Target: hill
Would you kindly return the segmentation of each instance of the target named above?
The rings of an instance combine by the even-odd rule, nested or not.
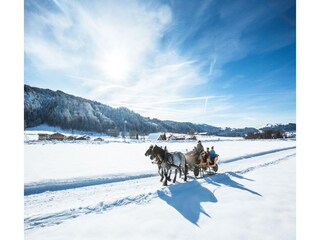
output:
[[[103,133],[107,133],[111,131],[120,132],[125,128],[130,131],[134,131],[140,134],[147,134],[153,132],[176,132],[180,133],[201,132],[206,132],[210,134],[225,136],[243,136],[248,133],[260,132],[257,128],[222,128],[213,126],[206,124],[196,124],[188,122],[178,122],[167,120],[162,121],[154,118],[144,117],[124,107],[114,108],[104,104],[65,93],[59,90],[55,91],[48,89],[43,89],[24,85],[24,122],[25,128],[35,127],[41,124],[47,124],[51,126],[57,126],[63,129],[85,131]],[[264,128],[260,128],[260,130],[268,130],[271,128],[281,129],[285,131],[288,129],[295,129],[295,124],[290,124],[286,125],[268,125]]]
[[[158,119],[151,119],[143,116],[123,107],[117,108],[113,108],[107,105],[102,104],[98,102],[67,94],[61,91],[53,91],[49,89],[43,89],[24,85],[24,106],[25,128],[35,127],[41,124],[47,124],[51,126],[58,126],[64,129],[71,129],[83,131],[105,132],[109,129],[114,129],[120,131],[124,130],[124,124],[126,124],[126,129],[146,134],[152,132],[165,131],[186,133],[191,132],[204,132],[217,133],[222,129],[204,124],[195,124],[187,122],[162,121]]]

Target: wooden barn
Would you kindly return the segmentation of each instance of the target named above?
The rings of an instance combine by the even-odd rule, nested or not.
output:
[[[74,140],[78,137],[74,136],[70,136],[72,135],[69,136],[65,139],[70,140]]]
[[[65,140],[66,138],[66,136],[60,133],[55,133],[50,135],[50,140]]]
[[[97,138],[95,138],[94,141],[103,141],[105,140],[99,137]]]
[[[79,137],[78,137],[74,140],[90,140],[90,137],[88,136],[81,136]]]
[[[50,139],[50,135],[48,134],[39,133],[38,136],[38,140],[49,140]]]

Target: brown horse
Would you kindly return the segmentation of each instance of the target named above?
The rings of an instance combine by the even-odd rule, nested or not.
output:
[[[188,164],[192,166],[203,163],[207,162],[208,158],[207,152],[203,151],[201,153],[197,153],[197,152],[193,150],[193,151],[188,152],[185,154],[184,154],[186,158]]]
[[[196,152],[198,151],[192,150],[194,151],[187,152],[185,155],[186,159],[189,169],[193,170],[195,176],[198,176],[200,167],[201,168],[206,168],[208,165],[209,167],[209,158],[208,154],[204,151],[203,151],[200,153]]]

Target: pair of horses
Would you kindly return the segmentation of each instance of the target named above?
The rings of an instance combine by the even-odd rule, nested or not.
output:
[[[170,177],[172,169],[176,170],[175,171],[175,175],[173,181],[174,184],[176,181],[177,174],[178,170],[181,178],[183,172],[184,176],[184,181],[187,181],[187,176],[188,170],[186,158],[184,154],[180,152],[167,152],[167,150],[160,147],[156,145],[151,145],[148,149],[145,154],[145,156],[150,156],[150,159],[154,161],[158,166],[158,172],[161,177],[160,181],[163,181],[163,186],[167,186],[167,181],[170,180]]]
[[[202,171],[202,177],[205,172],[212,174],[216,173],[218,169],[218,165],[216,163],[218,158],[218,154],[213,160],[213,163],[210,163],[210,157],[205,151],[198,153],[194,150],[184,154],[180,152],[174,152],[170,153],[161,147],[155,145],[151,145],[146,152],[144,156],[150,156],[150,159],[154,161],[153,163],[156,163],[158,167],[158,172],[161,177],[160,181],[162,182],[164,178],[163,186],[167,186],[167,181],[171,181],[170,177],[172,169],[176,170],[175,171],[175,175],[173,181],[174,184],[176,181],[177,172],[179,171],[180,179],[183,171],[184,177],[184,181],[188,180],[187,179],[188,170],[192,170],[196,178]]]

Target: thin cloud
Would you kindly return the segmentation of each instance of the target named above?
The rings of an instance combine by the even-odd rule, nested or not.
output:
[[[231,101],[239,100],[226,91],[222,93],[209,91],[217,89],[214,84],[219,85],[219,89],[226,90],[235,82],[231,79],[221,82],[217,82],[224,73],[225,64],[245,57],[255,51],[254,44],[258,38],[253,34],[247,36],[242,33],[260,27],[275,16],[262,4],[247,4],[252,11],[242,8],[243,4],[236,1],[221,4],[217,1],[206,1],[180,5],[179,1],[164,2],[160,1],[68,1],[56,0],[49,2],[26,0],[25,17],[25,54],[43,76],[54,73],[56,77],[66,79],[66,86],[75,85],[83,90],[83,96],[116,107],[123,106],[135,110],[142,115],[164,119],[211,122],[215,119],[214,115],[233,110],[237,104]],[[285,33],[287,40],[269,47],[270,51],[292,41],[292,33]],[[280,14],[291,6],[291,4],[275,3],[272,7],[282,6]],[[62,90],[68,92],[67,88]]]

